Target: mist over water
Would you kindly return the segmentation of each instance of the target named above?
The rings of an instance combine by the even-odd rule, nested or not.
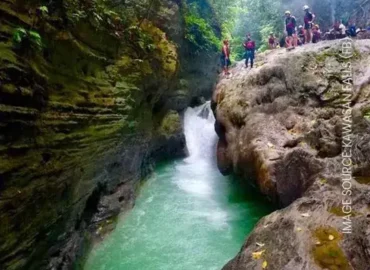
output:
[[[85,266],[85,270],[177,270],[202,269],[213,270],[220,269],[230,259],[235,256],[241,247],[247,235],[259,219],[272,210],[271,205],[253,190],[239,186],[238,181],[229,177],[224,177],[218,172],[215,160],[215,148],[217,137],[214,131],[214,118],[208,103],[200,107],[186,109],[184,120],[184,128],[189,154],[187,158],[170,162],[157,166],[155,173],[143,187],[137,199],[134,209],[120,219],[115,230],[101,243],[95,247],[89,255]]]

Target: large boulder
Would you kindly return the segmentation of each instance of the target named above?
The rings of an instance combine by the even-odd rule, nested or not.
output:
[[[269,51],[258,56],[255,69],[245,69],[242,63],[232,70],[232,76],[221,80],[214,93],[213,106],[217,120],[216,130],[220,138],[218,152],[220,170],[225,173],[233,172],[258,186],[261,192],[271,197],[276,204],[284,208],[262,219],[248,238],[238,255],[225,266],[224,270],[281,269],[346,269],[367,270],[370,262],[370,213],[369,209],[370,179],[370,123],[369,116],[370,94],[370,50],[367,40],[352,42],[348,40],[339,40],[305,46],[290,52],[283,50]]]

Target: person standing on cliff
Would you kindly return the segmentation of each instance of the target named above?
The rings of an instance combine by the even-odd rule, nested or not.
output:
[[[251,66],[252,69],[253,67],[255,55],[255,43],[251,38],[250,34],[248,34],[246,39],[243,45],[245,49],[245,66],[247,69],[249,60],[250,60]]]
[[[294,49],[298,42],[297,43],[296,30],[296,18],[293,16],[292,16],[290,11],[286,11],[285,14],[286,17],[285,21],[287,36],[287,50]]]
[[[310,12],[310,9],[308,5],[306,5],[303,7],[304,13],[305,11],[304,20],[305,38],[305,43],[311,43],[312,39],[312,31],[313,23],[315,16],[314,14]]]
[[[231,65],[230,56],[230,51],[229,42],[228,40],[224,40],[221,52],[221,64],[223,68],[223,71],[224,75],[229,75],[229,66]]]

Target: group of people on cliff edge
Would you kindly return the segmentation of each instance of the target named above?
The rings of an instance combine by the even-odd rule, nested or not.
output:
[[[287,33],[286,42],[286,47],[288,50],[293,49],[299,45],[307,44],[312,42],[315,43],[319,40],[321,35],[319,26],[316,24],[314,24],[315,16],[310,10],[310,8],[308,5],[304,5],[303,9],[304,13],[303,22],[304,22],[304,26],[301,25],[297,27],[297,23],[296,18],[292,15],[290,11],[286,11],[285,14],[286,20],[285,18],[286,35]]]
[[[297,23],[296,18],[292,15],[290,11],[285,11],[286,20],[285,18],[286,35],[287,35],[285,42],[288,50],[293,49],[298,45],[297,27]],[[318,26],[313,26],[313,23],[315,16],[310,10],[309,6],[305,5],[303,8],[305,13],[304,18],[304,29],[299,28],[300,33],[304,33],[301,39],[301,42],[306,43],[310,43],[313,38],[312,32],[319,33],[319,29]],[[246,39],[243,44],[245,51],[244,57],[245,61],[245,66],[247,69],[250,62],[250,68],[253,68],[255,55],[256,45],[252,39],[250,34],[247,34]],[[224,40],[223,43],[221,55],[221,64],[225,75],[229,75],[229,66],[231,65],[230,56],[230,49],[228,40]],[[271,33],[268,42],[269,48],[272,49],[276,48],[277,44],[273,33]]]
[[[346,23],[342,22],[335,22],[332,29],[330,29],[322,35],[319,25],[315,21],[316,15],[312,13],[310,7],[304,4],[303,9],[304,14],[302,18],[303,20],[303,25],[297,25],[297,19],[289,10],[285,11],[285,33],[279,41],[275,36],[274,33],[270,33],[267,41],[269,50],[285,47],[288,51],[292,50],[299,46],[310,43],[317,43],[322,39],[330,39],[343,38],[347,36],[352,37],[356,37],[357,34],[365,31],[361,28],[357,28],[354,22],[350,21]],[[250,34],[247,34],[246,39],[243,44],[245,51],[244,57],[245,61],[245,66],[247,69],[249,65],[253,69],[256,48],[256,44],[252,39]],[[229,66],[231,65],[230,56],[229,40],[224,40],[221,55],[221,64],[225,75],[229,75]]]

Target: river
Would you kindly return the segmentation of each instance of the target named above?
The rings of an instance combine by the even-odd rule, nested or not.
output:
[[[248,234],[260,218],[273,210],[271,204],[251,187],[243,186],[237,179],[222,176],[218,171],[215,159],[215,148],[217,137],[214,131],[214,119],[208,103],[200,107],[187,109],[184,118],[184,128],[189,154],[188,158],[162,163],[157,166],[154,175],[142,186],[134,208],[119,219],[116,229],[100,243],[94,247],[88,256],[84,269],[89,270],[218,270],[229,260],[237,254]]]

